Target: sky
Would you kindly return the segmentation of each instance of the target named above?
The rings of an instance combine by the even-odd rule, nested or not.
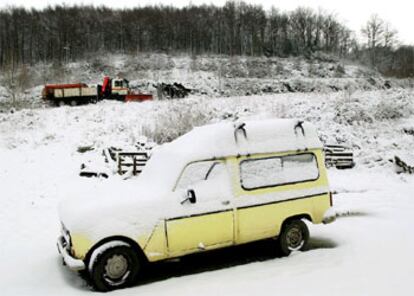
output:
[[[304,6],[316,9],[322,8],[327,11],[336,13],[339,19],[343,21],[347,26],[359,34],[363,25],[369,18],[373,14],[377,14],[383,19],[387,21],[399,32],[398,36],[401,42],[414,45],[414,1],[406,0],[337,0],[276,0],[272,1],[260,0],[244,0],[248,3],[261,4],[264,8],[269,9],[272,5],[281,10],[292,10],[299,6]],[[59,4],[86,4],[103,5],[116,8],[120,8],[157,4],[173,5],[180,7],[187,5],[191,3],[195,5],[202,4],[210,4],[223,5],[227,0],[157,0],[155,1],[145,0],[49,0],[0,0],[0,9],[12,5],[29,7],[42,8],[48,5]]]

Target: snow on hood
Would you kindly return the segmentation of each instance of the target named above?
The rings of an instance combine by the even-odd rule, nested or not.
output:
[[[153,186],[145,186],[138,178],[127,180],[123,180],[120,178],[111,178],[113,179],[100,181],[78,182],[70,192],[65,192],[63,200],[59,203],[59,215],[62,222],[71,232],[86,233],[93,239],[98,239],[108,235],[119,234],[135,237],[144,231],[150,231],[157,222],[166,215],[166,211],[172,207],[166,204],[178,204],[173,197],[166,199],[166,194],[158,190],[152,190]]]

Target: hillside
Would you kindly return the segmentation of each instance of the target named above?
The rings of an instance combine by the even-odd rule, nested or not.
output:
[[[61,65],[41,63],[29,68],[25,68],[23,73],[16,73],[17,81],[21,80],[21,88],[15,87],[17,108],[28,107],[38,107],[42,105],[39,99],[42,87],[46,83],[70,83],[81,82],[92,84],[102,83],[103,76],[123,76],[130,80],[132,88],[157,95],[154,86],[159,83],[181,83],[192,90],[192,96],[222,97],[285,93],[307,92],[326,93],[346,90],[352,92],[356,90],[377,90],[412,86],[413,82],[409,80],[385,79],[378,73],[366,67],[340,60],[322,53],[317,53],[307,59],[298,57],[286,58],[208,56],[170,55],[162,54],[114,55],[95,56],[90,59]],[[0,109],[9,109],[12,97],[6,86],[7,75],[5,71],[0,79]]]

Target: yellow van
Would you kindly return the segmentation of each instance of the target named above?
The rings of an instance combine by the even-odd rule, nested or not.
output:
[[[98,183],[90,188],[82,188],[82,194],[71,196],[60,204],[59,211],[62,224],[62,234],[58,240],[58,248],[68,268],[86,271],[94,288],[103,291],[110,290],[131,285],[143,271],[142,267],[146,263],[175,258],[189,254],[271,238],[277,238],[277,245],[285,255],[304,248],[310,234],[304,220],[317,224],[330,221],[324,216],[332,204],[324,162],[323,147],[312,124],[290,119],[272,119],[237,123],[225,122],[199,127],[170,143],[162,145],[155,150],[139,178],[128,180],[110,180]]]

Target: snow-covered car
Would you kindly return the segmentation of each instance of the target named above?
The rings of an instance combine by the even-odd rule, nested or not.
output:
[[[106,180],[77,196],[71,196],[61,202],[59,209],[62,226],[62,234],[58,240],[58,248],[69,268],[86,271],[95,289],[104,291],[132,285],[143,271],[144,263],[176,258],[189,254],[271,238],[277,238],[277,243],[284,255],[304,248],[310,234],[304,220],[316,223],[329,222],[325,215],[332,205],[324,159],[323,146],[318,137],[315,128],[310,124],[295,120],[270,119],[261,121],[250,121],[236,124],[228,122],[213,124],[197,128],[170,143],[158,146],[139,178],[127,180]]]

